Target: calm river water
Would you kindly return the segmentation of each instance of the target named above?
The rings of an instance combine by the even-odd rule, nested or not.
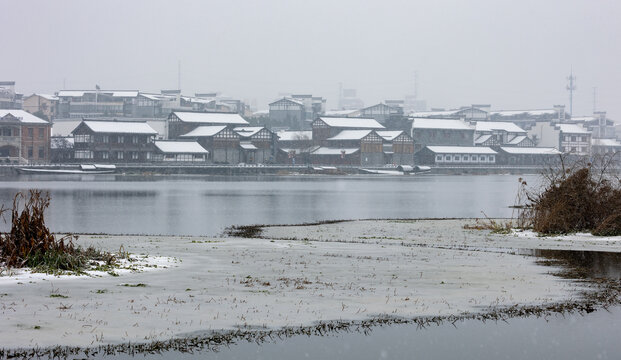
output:
[[[483,212],[489,217],[510,217],[513,211],[507,207],[514,203],[518,188],[518,175],[463,176],[444,176],[424,175],[419,176],[369,177],[356,176],[340,177],[178,177],[156,177],[146,178],[117,176],[84,178],[40,177],[23,176],[3,179],[0,183],[0,203],[10,204],[15,193],[32,188],[49,191],[52,200],[46,219],[51,230],[61,232],[135,234],[218,235],[226,226],[248,224],[276,224],[309,222],[332,219],[459,217],[483,217]],[[530,183],[536,176],[526,176]]]

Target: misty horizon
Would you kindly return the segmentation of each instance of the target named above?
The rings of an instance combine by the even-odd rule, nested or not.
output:
[[[51,93],[64,89],[132,89],[150,92],[178,88],[179,79],[183,94],[215,92],[244,100],[262,111],[282,93],[304,93],[327,98],[327,109],[338,108],[339,87],[355,89],[366,106],[415,94],[431,108],[453,108],[473,104],[491,104],[493,110],[550,108],[555,104],[564,104],[569,112],[569,94],[566,88],[570,70],[577,79],[577,88],[574,94],[574,115],[589,115],[595,110],[606,111],[613,121],[621,114],[621,106],[615,101],[619,94],[620,75],[615,66],[621,54],[621,47],[615,39],[621,28],[618,22],[621,6],[612,1],[568,1],[501,3],[490,1],[468,1],[417,2],[395,1],[366,3],[362,6],[353,1],[327,2],[243,1],[234,3],[181,1],[173,4],[160,1],[106,1],[101,3],[21,1],[4,3],[0,19],[7,29],[18,30],[4,40],[9,52],[0,61],[0,80],[16,80],[16,91],[28,95],[32,93]]]

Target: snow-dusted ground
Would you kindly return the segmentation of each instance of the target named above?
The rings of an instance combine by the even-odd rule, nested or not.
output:
[[[381,315],[412,317],[423,315],[444,315],[483,311],[489,307],[520,304],[538,304],[563,300],[576,296],[577,284],[548,275],[552,268],[536,265],[533,258],[496,251],[502,248],[594,248],[613,251],[621,251],[619,239],[597,240],[581,237],[564,239],[540,238],[523,234],[498,236],[485,231],[462,229],[469,220],[427,220],[423,221],[371,221],[349,222],[328,225],[267,228],[262,235],[274,238],[295,238],[299,240],[134,236],[80,236],[79,244],[93,244],[114,252],[121,246],[141,260],[141,265],[134,271],[118,271],[118,277],[101,272],[90,276],[52,276],[22,272],[0,276],[0,345],[5,348],[53,346],[57,345],[82,346],[163,340],[198,332],[227,329],[310,325],[317,321],[366,319]],[[484,248],[496,249],[492,251],[476,251]],[[416,244],[428,246],[403,246]]]

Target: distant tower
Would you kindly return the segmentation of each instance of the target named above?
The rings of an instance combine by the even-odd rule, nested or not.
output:
[[[567,87],[566,87],[569,92],[570,112],[570,113],[573,117],[573,93],[575,89],[576,91],[576,86],[575,84],[576,78],[573,74],[573,69],[571,69],[569,78],[567,76],[568,83]]]
[[[417,71],[414,71],[414,93],[413,95],[415,100],[417,99],[418,93],[418,76]]]
[[[182,61],[178,60],[178,89],[176,90],[181,90],[181,62]]]
[[[597,110],[597,87],[593,87],[593,113],[595,114]]]
[[[343,100],[342,102],[343,95],[342,82],[339,82],[339,95],[338,102],[339,100],[338,106],[338,110],[342,110],[343,108]]]

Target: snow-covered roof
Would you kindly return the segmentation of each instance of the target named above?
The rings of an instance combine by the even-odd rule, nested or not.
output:
[[[277,133],[277,137],[278,135],[280,141],[291,141],[308,140],[312,140],[312,131],[288,131],[284,130],[282,131],[278,131]]]
[[[359,151],[359,148],[336,148],[324,147],[320,147],[310,153],[313,155],[342,155],[344,151],[346,156],[347,155],[355,153]]]
[[[209,152],[195,141],[155,141],[154,144],[162,153],[193,154],[206,154]]]
[[[592,145],[595,146],[600,146],[617,147],[621,147],[621,143],[618,140],[614,139],[609,139],[593,138],[592,141]]]
[[[581,122],[586,122],[598,120],[600,118],[593,116],[572,116],[570,120],[572,121]]]
[[[490,134],[485,134],[487,135],[482,135],[475,139],[475,144],[480,144],[484,143],[492,137],[492,135]]]
[[[256,146],[249,142],[240,142],[240,147],[245,150],[257,150],[258,148]]]
[[[517,145],[523,141],[527,139],[527,136],[523,135],[518,135],[520,136],[515,136],[514,138],[507,142],[507,144],[513,145]]]
[[[302,106],[304,105],[304,103],[300,101],[293,99],[289,97],[283,97],[276,100],[269,104],[267,105],[271,105],[283,100],[292,102]]]
[[[57,96],[60,97],[82,97],[86,91],[74,90],[59,90]]]
[[[558,124],[556,125],[560,131],[564,133],[577,134],[590,134],[590,132],[582,127],[581,125],[575,124]]]
[[[22,110],[18,110],[0,109],[0,118],[2,118],[9,114],[17,118],[21,123],[36,124],[49,124],[49,122],[31,114],[26,111]]]
[[[245,120],[237,113],[216,113],[194,112],[173,112],[181,121],[186,122],[208,124],[222,124],[245,125],[250,124]]]
[[[94,132],[99,133],[123,133],[140,134],[155,135],[158,133],[152,127],[145,122],[116,121],[103,121],[89,120],[85,120],[82,122]]]
[[[497,152],[488,147],[477,147],[473,146],[471,147],[465,146],[426,146],[429,150],[435,153],[462,154],[497,154]]]
[[[358,114],[361,111],[359,110],[328,110],[330,111],[325,111],[325,114],[323,115],[330,116],[344,116],[346,117],[352,115]]]
[[[140,91],[134,90],[130,90],[132,91],[113,91],[112,94],[113,97],[137,97],[139,92]]]
[[[475,126],[475,130],[479,132],[489,131],[500,130],[508,132],[526,133],[526,131],[518,126],[511,122],[505,122],[483,121],[477,121]]]
[[[562,153],[555,148],[545,147],[501,147],[500,149],[510,154],[522,154],[545,155],[557,155]]]
[[[187,133],[180,136],[181,137],[208,137],[213,136],[225,129],[226,128],[225,124],[220,126],[200,126]]]
[[[248,137],[252,136],[261,131],[265,127],[237,127],[233,129],[236,132],[241,136]]]
[[[409,117],[424,118],[434,117],[439,116],[450,116],[457,115],[455,114],[462,110],[447,110],[443,111],[429,111],[417,112],[413,112],[409,114]]]
[[[59,99],[57,96],[48,94],[46,94],[36,93],[32,95],[34,95],[38,96],[47,100],[54,101],[60,100]]]
[[[464,130],[473,130],[473,127],[461,120],[455,119],[433,118],[414,118],[412,126],[415,129],[441,129]]]
[[[359,140],[370,134],[373,130],[344,130],[340,132],[337,135],[327,139],[328,140]]]
[[[378,122],[374,118],[338,117],[319,117],[319,119],[331,127],[344,128],[374,129],[383,129],[384,127]]]
[[[552,115],[557,113],[557,110],[553,109],[541,109],[539,110],[508,110],[494,111],[490,112],[490,116],[507,116],[507,117],[520,115],[531,116]]]
[[[398,130],[396,131],[376,131],[377,134],[385,140],[387,141],[391,141],[395,139],[397,137],[404,133],[403,131]]]
[[[163,96],[159,94],[154,94],[140,93],[140,95],[148,99],[153,100],[159,101],[165,99],[172,98],[168,96]]]
[[[57,96],[60,97],[81,97],[88,93],[95,94],[95,93],[104,94],[109,94],[115,97],[137,97],[140,91],[137,90],[59,90]]]

